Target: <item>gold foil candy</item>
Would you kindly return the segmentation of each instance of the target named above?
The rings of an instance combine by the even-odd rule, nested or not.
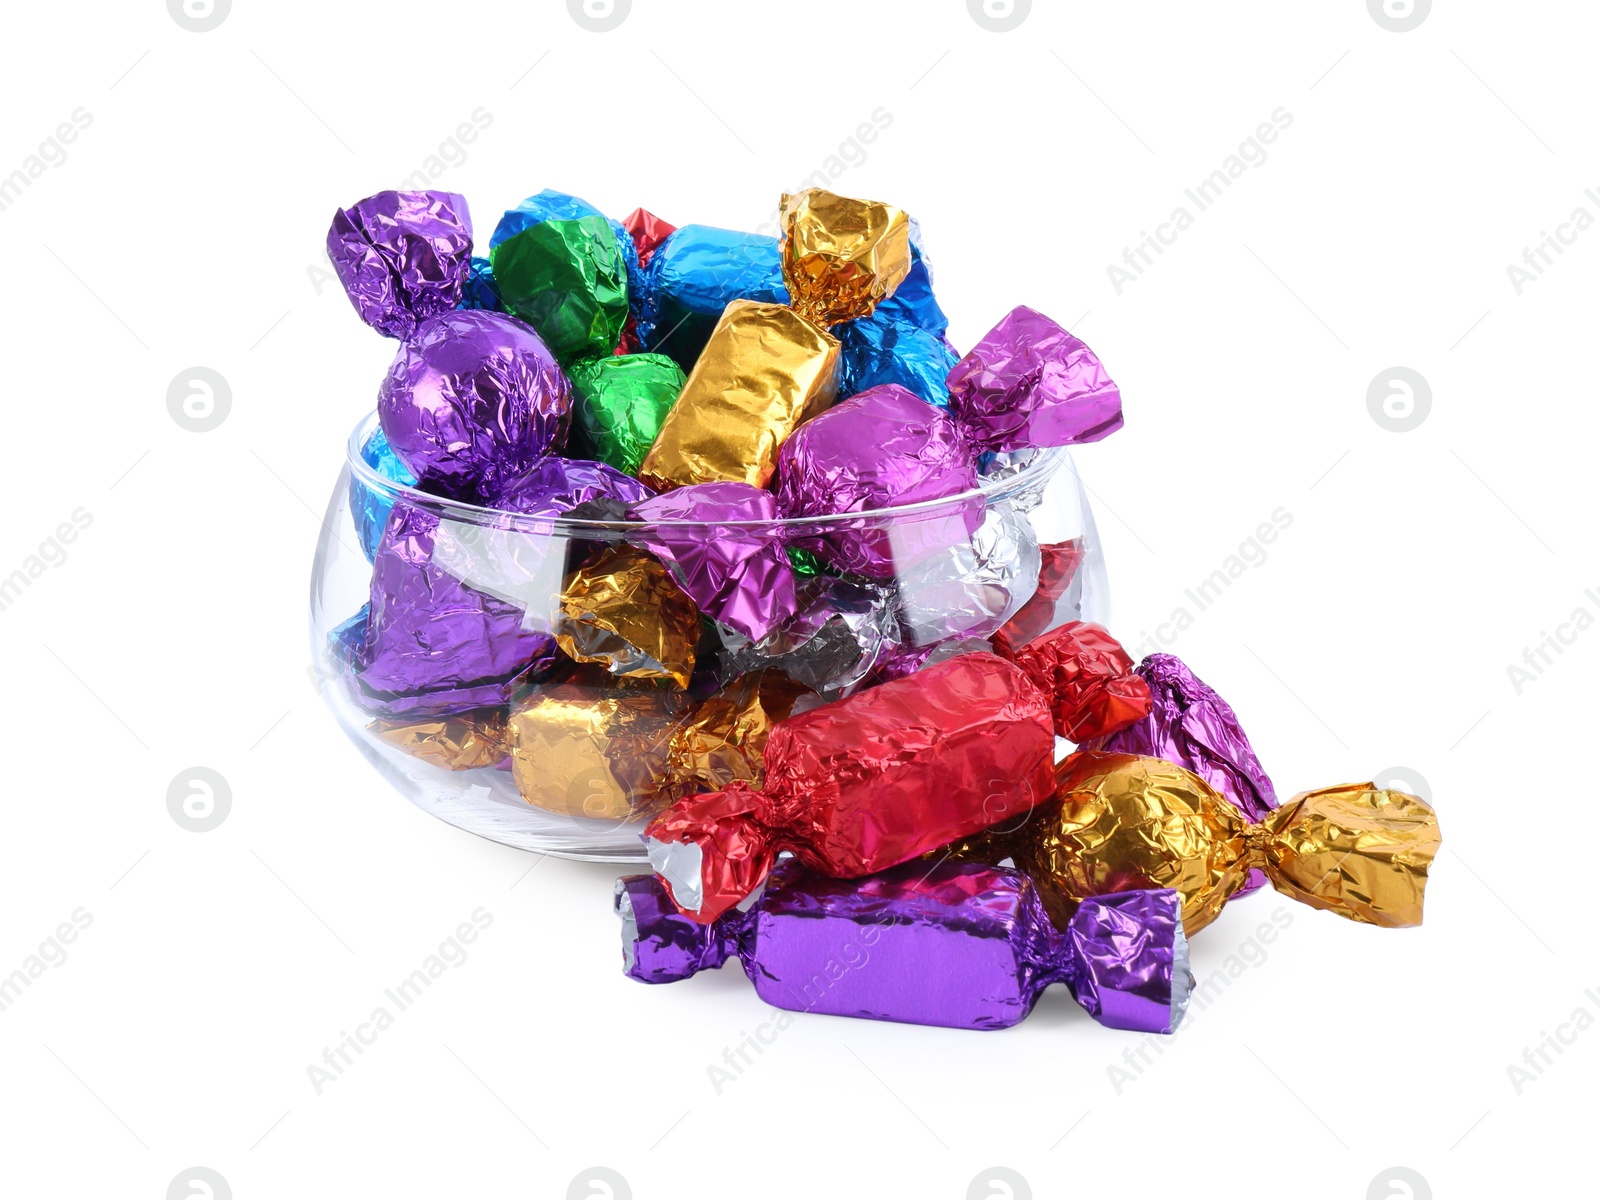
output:
[[[614,675],[632,678],[671,678],[680,687],[688,687],[701,630],[697,608],[672,579],[665,566],[647,552],[622,543],[601,549],[565,580],[554,635],[562,650],[576,661],[603,664]]]
[[[1261,868],[1278,891],[1359,922],[1395,928],[1420,924],[1428,868],[1440,845],[1436,816],[1422,799],[1364,783],[1300,793],[1255,826],[1201,778],[1180,767],[1152,757],[1082,751],[1056,765],[1056,795],[1037,808],[1007,846],[1018,866],[1034,878],[1052,918],[1063,926],[1083,898],[1131,889],[1172,887],[1181,894],[1186,933],[1193,934],[1216,918],[1225,902],[1243,886],[1251,868]]]
[[[773,725],[791,715],[799,702],[808,697],[820,704],[820,697],[779,670],[765,669],[739,676],[703,702],[674,733],[670,748],[670,771],[674,784],[683,795],[722,789],[737,779],[759,787],[763,777],[765,743]]]
[[[781,264],[793,309],[823,327],[871,315],[878,303],[893,293],[909,272],[911,261],[908,217],[904,211],[881,203],[852,199],[814,188],[783,196],[781,208]]]
[[[368,729],[381,740],[433,765],[449,770],[466,770],[497,765],[508,756],[510,740],[507,725],[507,711],[503,708],[481,708],[450,716],[410,721],[375,721]]]
[[[573,679],[533,692],[513,707],[508,724],[514,778],[521,797],[532,806],[573,817],[616,822],[652,814],[675,798],[669,786],[668,748],[674,726],[690,705],[686,693],[664,685],[623,683],[599,671],[578,672]]]
[[[837,394],[840,344],[833,336],[784,305],[737,300],[729,302],[642,463],[638,478],[660,492],[692,483],[735,480],[766,488],[774,472],[779,447],[796,428],[831,405]]]

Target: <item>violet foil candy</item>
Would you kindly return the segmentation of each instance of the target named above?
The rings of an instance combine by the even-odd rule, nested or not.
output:
[[[472,232],[466,200],[458,194],[438,191],[385,191],[336,212],[325,243],[336,274],[361,318],[385,337],[409,339],[422,321],[457,307],[468,277]]]
[[[666,563],[678,584],[704,614],[758,642],[796,613],[797,599],[794,574],[778,524],[731,526],[724,522],[776,522],[776,502],[769,491],[737,480],[686,485],[636,504],[629,514],[635,521],[660,522],[634,540]],[[702,522],[707,526],[677,525],[673,522]]]
[[[1100,440],[1123,426],[1120,392],[1091,348],[1050,318],[1026,306],[1018,306],[1005,317],[951,370],[948,380],[950,410],[980,450],[997,451],[1080,444]]]
[[[960,1028],[1001,1029],[1020,1023],[1049,984],[1064,982],[1084,1009],[1106,1027],[1170,1034],[1183,1019],[1192,983],[1177,894],[1170,890],[1133,891],[1098,897],[1081,905],[1063,932],[1052,926],[1030,881],[1016,870],[971,863],[911,863],[864,879],[844,880],[817,875],[791,859],[774,870],[756,904],[703,926],[676,911],[660,882],[651,876],[627,877],[617,882],[616,910],[623,923],[624,972],[631,978],[649,983],[675,982],[737,956],[762,999],[782,1009]]]

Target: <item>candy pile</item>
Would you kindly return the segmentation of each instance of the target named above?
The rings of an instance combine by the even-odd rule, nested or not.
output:
[[[1029,514],[1039,491],[1002,498],[993,485],[1049,463],[1049,448],[1098,441],[1122,426],[1121,395],[1090,348],[1038,311],[1016,307],[963,357],[949,343],[917,224],[898,208],[811,190],[783,197],[779,239],[665,222],[642,209],[618,223],[574,196],[545,190],[503,215],[479,259],[463,198],[444,192],[383,192],[336,214],[327,249],[361,318],[398,343],[349,501],[372,575],[368,604],[333,633],[333,648],[375,737],[440,769],[508,771],[527,805],[587,821],[636,822],[655,874],[618,881],[627,974],[657,984],[738,959],[764,999],[782,1008],[977,1028],[1015,1025],[1049,983],[1060,982],[1104,1025],[1169,1033],[1183,1017],[1190,982],[1187,941],[1233,897],[1265,885],[1358,922],[1417,925],[1438,825],[1422,800],[1362,783],[1302,794],[1282,805],[1230,707],[1171,655],[1135,664],[1105,629],[1074,619],[1083,541],[1041,542]],[[1059,738],[1078,747],[1057,763]]]

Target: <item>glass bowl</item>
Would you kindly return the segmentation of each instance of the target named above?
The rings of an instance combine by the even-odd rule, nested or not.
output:
[[[682,769],[684,730],[709,696],[764,666],[806,683],[794,712],[978,648],[993,634],[1023,640],[1073,619],[1105,621],[1107,578],[1093,515],[1067,449],[989,457],[976,490],[936,501],[835,517],[705,525],[532,517],[443,499],[386,478],[376,414],[369,414],[353,431],[319,539],[312,576],[310,626],[313,674],[342,728],[379,773],[415,804],[452,825],[506,845],[575,859],[645,863],[640,833],[654,811],[706,783]],[[551,635],[563,632],[563,581],[602,555],[630,554],[669,524],[673,535],[772,540],[795,561],[802,611],[759,644],[702,616],[687,688],[670,679],[620,678],[601,665],[572,663]],[[886,577],[840,576],[825,565],[830,547],[867,538]],[[441,684],[420,694],[394,690],[387,663],[396,655],[425,655]],[[414,630],[447,609],[460,615],[447,638]],[[374,605],[384,613],[378,638],[367,628]]]

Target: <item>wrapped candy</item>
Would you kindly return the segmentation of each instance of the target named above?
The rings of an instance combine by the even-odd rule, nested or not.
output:
[[[672,231],[646,253],[641,246],[640,257],[645,269],[643,306],[638,323],[638,335],[645,348],[670,355],[686,372],[693,369],[727,305],[734,300],[748,300],[766,304],[785,304],[788,298],[780,266],[778,239],[698,225],[687,225]]]
[[[815,694],[779,671],[767,669],[739,677],[702,702],[674,732],[669,750],[669,775],[682,794],[717,790],[737,780],[759,786],[764,776],[764,750],[772,725],[818,700]]]
[[[327,250],[336,274],[361,318],[386,337],[409,339],[427,319],[456,308],[468,277],[472,232],[466,201],[460,194],[432,191],[385,191],[336,212],[327,237]]]
[[[349,500],[360,545],[369,562],[373,560],[393,505],[392,498],[363,484],[358,478],[351,478],[349,488]],[[383,478],[403,487],[415,486],[417,480],[394,453],[381,427],[374,431],[360,450],[361,459]]]
[[[563,651],[577,662],[601,663],[614,675],[628,678],[671,679],[681,688],[688,687],[701,630],[698,612],[661,563],[645,551],[621,544],[603,547],[564,581],[555,636]]]
[[[849,877],[880,871],[1025,811],[1051,794],[1054,739],[1046,700],[1018,669],[993,655],[977,653],[792,716],[773,727],[766,745],[766,776],[760,792],[739,781],[718,792],[681,799],[645,829],[648,857],[680,908],[702,922],[711,920],[754,890],[770,870],[778,852],[788,849],[809,866],[826,874]]]
[[[494,707],[424,720],[374,722],[370,729],[379,739],[431,764],[447,770],[468,770],[499,765],[508,757],[510,746],[506,708]]]
[[[668,412],[677,399],[685,380],[676,363],[665,355],[636,353],[587,360],[568,367],[568,376],[574,392],[575,439],[590,455],[629,475],[636,475]]]
[[[531,325],[562,363],[612,353],[619,343],[628,313],[627,263],[616,233],[605,217],[581,199],[548,190],[527,200],[503,217],[491,240],[490,260],[503,307]]]
[[[1414,796],[1362,782],[1301,793],[1254,824],[1204,780],[1180,766],[1147,756],[1079,751],[1058,764],[1055,796],[1037,808],[1003,844],[1019,867],[1032,877],[1053,919],[1062,926],[1082,901],[1104,893],[1140,887],[1172,887],[1182,896],[1184,927],[1190,936],[1216,918],[1225,902],[1243,887],[1252,868],[1262,869],[1277,891],[1352,920],[1387,927],[1420,925],[1428,869],[1441,843],[1437,821],[1431,806]]]
[[[699,924],[675,912],[658,881],[648,875],[618,879],[614,906],[621,920],[625,974],[644,983],[671,983],[738,958],[761,999],[781,1009],[960,1028],[1001,1029],[1023,1021],[1046,986],[1064,982],[1084,1010],[1108,1027],[1166,1034],[1175,1030],[1185,1014],[1192,984],[1187,945],[1174,892],[1150,890],[1106,896],[1080,907],[1064,932],[1053,928],[1028,880],[1015,870],[971,864],[909,865],[861,880],[837,880],[808,871],[796,860],[776,868],[761,896],[748,911],[727,913],[711,924]]]
[[[878,304],[893,293],[911,269],[910,230],[907,214],[893,206],[843,197],[816,187],[783,197],[780,216],[783,232],[780,246],[781,264],[793,309],[822,327],[872,315]]]
[[[656,250],[677,228],[661,218],[641,207],[636,209],[623,219],[622,224],[632,239],[641,267],[648,268]]]
[[[1263,821],[1278,804],[1276,793],[1232,707],[1173,654],[1148,655],[1136,670],[1151,694],[1152,706],[1147,714],[1121,730],[1088,743],[1084,748],[1112,753],[1147,755],[1179,765],[1199,776],[1231,802],[1249,821]]]
[[[1039,545],[1040,567],[1037,588],[1033,596],[995,634],[993,640],[998,653],[1008,657],[1017,648],[1045,632],[1080,616],[1082,584],[1078,571],[1087,556],[1082,538],[1064,542]]]
[[[470,258],[469,271],[458,307],[464,309],[474,309],[502,311],[503,307],[489,259],[477,256]]]
[[[1041,550],[1028,515],[1007,502],[989,508],[971,539],[921,560],[901,573],[897,582],[898,614],[905,641],[918,648],[955,638],[982,638],[996,631],[1032,598],[1039,581]]]
[[[979,652],[993,652],[993,646],[988,640],[980,637],[958,637],[945,641],[920,647],[902,643],[894,645],[880,662],[875,672],[875,680],[879,682],[903,678],[924,669],[935,666],[965,654]]]
[[[551,812],[609,824],[649,814],[672,799],[668,752],[672,731],[689,706],[687,694],[678,688],[649,683],[627,684],[592,668],[581,668],[566,679],[528,694],[513,705],[508,724],[514,781],[525,802]]]
[[[841,395],[850,396],[887,383],[903,387],[928,403],[943,407],[948,403],[946,379],[960,357],[944,338],[908,322],[885,315],[881,312],[846,326],[838,333],[841,344]]]
[[[510,512],[531,516],[559,516],[590,502],[603,499],[625,504],[637,503],[650,497],[651,491],[637,480],[606,463],[551,455],[540,460],[508,486],[500,498],[499,507]]]
[[[1101,625],[1072,621],[1012,651],[1007,655],[1045,695],[1051,697],[1056,734],[1077,743],[1112,734],[1145,716],[1151,709],[1151,696],[1144,679],[1134,672],[1131,657]]]
[[[636,538],[670,567],[679,583],[704,615],[758,642],[795,613],[797,604],[795,580],[779,527],[775,524],[776,506],[771,493],[746,483],[733,481],[688,485],[633,505],[629,517],[652,525]]]
[[[769,667],[777,669],[808,688],[833,700],[857,690],[892,646],[898,634],[891,589],[866,582],[814,574],[797,583],[797,612],[761,639],[754,641],[734,630],[718,627],[723,645],[723,663],[731,674],[741,674]]]

